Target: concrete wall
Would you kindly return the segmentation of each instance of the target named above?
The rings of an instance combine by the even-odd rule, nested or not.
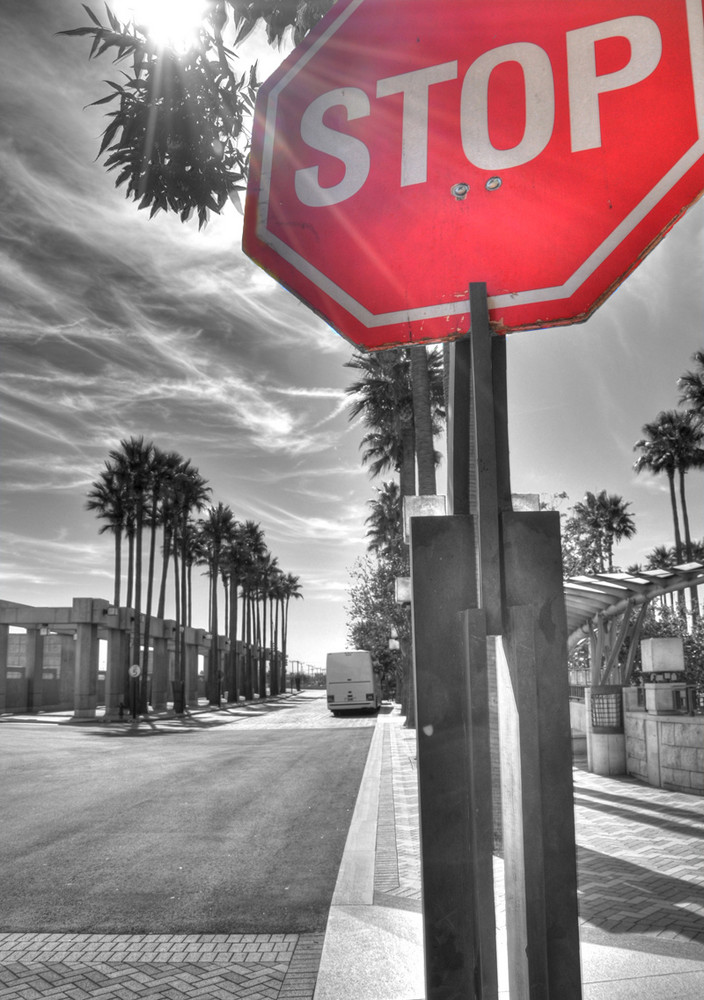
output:
[[[704,716],[691,716],[655,715],[643,712],[626,711],[625,718],[627,773],[656,787],[704,795]]]
[[[74,680],[74,637],[52,634],[43,638],[42,646],[43,652],[41,678],[41,684],[36,686],[40,709],[48,710],[71,709],[73,702]],[[27,669],[27,635],[23,633],[13,633],[8,636],[7,651],[7,683],[5,711],[26,711],[28,686]]]

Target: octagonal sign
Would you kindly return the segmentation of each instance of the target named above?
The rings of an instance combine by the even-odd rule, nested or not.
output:
[[[457,338],[470,329],[468,283],[486,282],[492,323],[500,332],[584,321],[660,239],[704,189],[704,34],[702,0],[448,0],[340,0],[262,87],[257,102],[243,244],[246,253],[356,345],[370,349]]]

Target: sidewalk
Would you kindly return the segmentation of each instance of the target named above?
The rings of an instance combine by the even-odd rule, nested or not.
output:
[[[584,1000],[700,1000],[704,995],[704,798],[654,789],[629,779],[602,778],[588,773],[583,760],[574,770],[579,883],[580,929]],[[420,1000],[424,997],[414,733],[402,728],[402,719],[395,713],[379,717],[330,912],[314,1000]],[[502,861],[495,859],[495,885],[500,998],[508,998]],[[388,848],[390,825],[395,826],[396,858]],[[371,829],[373,815],[379,814],[375,846]]]
[[[212,935],[0,934],[0,1000],[85,1000],[90,997],[125,1000],[199,998],[265,1000],[420,1000],[424,995],[415,733],[405,729],[397,708],[378,717],[324,934]],[[584,1000],[700,1000],[704,995],[704,798],[660,791],[627,779],[600,778],[577,766],[574,773]],[[495,865],[499,954],[504,935],[502,864]],[[222,725],[224,715],[202,710],[193,724]],[[508,997],[505,958],[499,968],[500,997]]]

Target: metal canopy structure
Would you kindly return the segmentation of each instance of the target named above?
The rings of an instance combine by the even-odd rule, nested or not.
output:
[[[692,562],[665,569],[643,571],[636,574],[624,573],[610,573],[576,576],[566,580],[564,586],[568,633],[568,650],[572,650],[582,642],[589,640],[593,682],[605,683],[614,669],[626,639],[630,639],[631,652],[622,680],[626,682],[630,671],[641,624],[648,606],[653,599],[684,590],[704,585],[704,564]],[[640,611],[634,618],[630,613],[635,610]]]

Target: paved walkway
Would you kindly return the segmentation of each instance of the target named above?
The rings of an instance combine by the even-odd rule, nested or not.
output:
[[[204,935],[0,934],[0,1000],[85,1000],[89,998],[199,998],[265,1000],[417,1000],[423,997],[421,902],[414,733],[404,729],[398,711],[379,715],[346,847],[325,935]],[[641,1000],[699,1000],[704,994],[704,798],[660,791],[628,779],[608,779],[589,774],[579,763],[575,770],[580,916],[585,1000],[608,1000],[631,997]],[[497,921],[503,923],[503,868],[496,862]],[[500,973],[501,997],[507,996],[505,970]]]

